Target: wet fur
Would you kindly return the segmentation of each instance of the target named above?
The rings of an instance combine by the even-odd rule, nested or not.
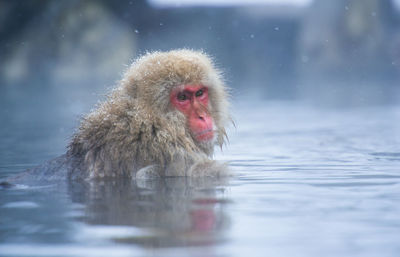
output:
[[[227,170],[225,165],[211,160],[215,143],[221,146],[226,138],[225,125],[229,120],[227,92],[220,73],[214,66],[209,57],[205,53],[188,50],[176,50],[168,52],[157,52],[149,53],[136,60],[126,72],[119,84],[111,93],[105,102],[101,103],[97,108],[84,118],[69,147],[66,157],[75,160],[69,176],[73,178],[132,177],[172,176],[216,176]],[[187,128],[186,120],[183,114],[173,108],[170,102],[169,95],[173,88],[187,84],[208,86],[210,105],[208,111],[214,120],[215,126],[216,142],[208,143],[197,143]]]

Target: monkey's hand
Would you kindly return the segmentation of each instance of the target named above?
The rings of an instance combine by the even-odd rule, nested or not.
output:
[[[227,163],[223,163],[213,160],[205,159],[207,160],[202,160],[197,162],[193,164],[187,172],[187,176],[194,177],[218,177],[231,176],[231,174]]]
[[[150,165],[145,167],[144,167],[137,171],[135,178],[138,179],[148,179],[157,178],[161,177],[160,173],[159,169],[160,170],[159,166],[155,165]]]

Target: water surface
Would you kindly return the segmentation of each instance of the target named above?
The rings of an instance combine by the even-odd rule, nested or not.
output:
[[[399,256],[400,249],[400,107],[388,106],[334,110],[317,108],[298,103],[267,103],[256,101],[247,101],[233,106],[236,128],[230,128],[230,143],[216,154],[216,159],[228,161],[235,176],[228,179],[208,179],[172,178],[148,181],[110,181],[99,183],[63,183],[40,186],[20,185],[16,188],[0,191],[0,256],[298,256]],[[62,153],[72,129],[71,119],[46,118],[39,124],[29,119],[8,121],[1,129],[3,135],[0,141],[0,169],[2,178]]]

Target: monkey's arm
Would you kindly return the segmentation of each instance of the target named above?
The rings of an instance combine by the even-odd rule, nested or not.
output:
[[[168,164],[167,165],[164,170],[158,165],[150,165],[140,169],[135,175],[136,179],[148,179],[162,177],[180,177],[184,176],[191,177],[222,177],[231,175],[228,167],[227,163],[223,163],[213,160],[211,160],[204,156],[193,158],[189,156],[184,156],[180,155],[174,157],[173,161]]]

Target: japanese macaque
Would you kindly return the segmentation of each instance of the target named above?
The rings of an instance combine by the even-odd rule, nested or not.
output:
[[[119,84],[111,93],[105,102],[101,103],[98,107],[84,118],[70,145],[65,158],[71,160],[69,178],[93,178],[120,177],[141,178],[171,176],[217,176],[226,175],[227,166],[211,159],[215,145],[222,146],[227,136],[224,126],[231,120],[228,111],[228,95],[220,73],[205,53],[188,50],[173,50],[175,51],[149,53],[136,60],[126,72]]]

